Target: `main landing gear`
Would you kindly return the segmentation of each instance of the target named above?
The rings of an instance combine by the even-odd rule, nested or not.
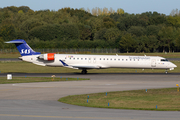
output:
[[[86,69],[82,69],[82,72],[80,73],[85,74],[87,73],[87,70]]]
[[[166,69],[165,73],[167,74],[168,73],[168,69]]]

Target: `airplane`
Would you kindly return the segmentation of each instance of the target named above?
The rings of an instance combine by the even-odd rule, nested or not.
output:
[[[165,58],[157,56],[137,56],[117,55],[96,55],[68,54],[63,54],[49,53],[41,54],[40,52],[36,52],[27,44],[25,40],[21,39],[18,39],[10,41],[4,43],[14,43],[16,46],[21,55],[20,59],[24,61],[30,62],[34,64],[44,66],[61,67],[65,67],[74,69],[78,69],[82,70],[81,74],[86,74],[88,69],[98,69],[117,68],[132,68],[151,69],[166,69],[166,74],[168,69],[173,70],[177,66]]]

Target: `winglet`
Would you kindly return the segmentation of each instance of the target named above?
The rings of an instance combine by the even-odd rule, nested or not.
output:
[[[68,65],[64,62],[62,60],[58,60],[64,65],[62,66],[67,66],[65,67],[70,66]]]

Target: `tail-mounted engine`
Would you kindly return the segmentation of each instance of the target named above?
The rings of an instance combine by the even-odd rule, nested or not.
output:
[[[38,60],[39,59],[50,61],[54,60],[54,57],[55,53],[49,53],[45,54],[40,54],[40,56],[38,56]]]

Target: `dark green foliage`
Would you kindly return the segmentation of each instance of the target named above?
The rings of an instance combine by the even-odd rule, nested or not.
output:
[[[92,39],[91,34],[92,34],[91,31],[91,27],[87,25],[82,24],[78,24],[79,31],[79,35],[81,40],[88,40]]]
[[[4,41],[7,41],[15,39],[24,39],[34,48],[96,48],[118,48],[122,52],[151,52],[180,51],[180,17],[177,15],[172,16],[168,16],[155,12],[147,12],[140,14],[132,14],[124,13],[120,14],[116,13],[106,14],[99,14],[98,16],[94,16],[83,9],[63,8],[57,11],[43,10],[35,11],[31,10],[28,6],[24,6],[18,7],[12,6],[10,7],[0,8],[0,48],[13,48],[16,47],[8,44],[4,44]]]
[[[79,31],[78,27],[74,24],[61,24],[63,25],[55,24],[49,24],[45,25],[38,27],[33,28],[29,33],[29,37],[30,39],[33,38],[39,38],[41,40],[47,41],[55,39],[64,40],[79,39]]]
[[[148,24],[151,25],[165,24],[167,23],[167,19],[165,15],[164,14],[156,13],[158,12],[153,12],[153,13],[149,19],[149,20]]]
[[[3,24],[0,28],[0,37],[1,37],[5,40],[9,40],[16,39],[16,33],[15,28],[13,24]]]
[[[154,25],[150,25],[148,26],[147,26],[146,30],[147,36],[149,36],[153,35],[157,36],[159,31],[161,28],[162,27]]]
[[[138,15],[125,15],[127,16],[120,17],[118,21],[117,28],[118,26],[119,30],[123,30],[121,31],[127,30],[132,26],[144,26],[145,28],[146,24],[146,20],[143,20],[141,15],[141,17]]]
[[[114,21],[114,20],[109,17],[104,17],[103,20],[104,27],[108,29],[116,26],[115,22]]]
[[[145,28],[138,26],[134,26],[130,27],[127,31],[127,32],[132,34],[133,35],[137,35],[135,36],[139,37],[145,34],[146,33]]]
[[[96,31],[94,39],[98,39],[105,40],[104,35],[106,33],[107,29],[105,28],[100,29],[97,33]]]

